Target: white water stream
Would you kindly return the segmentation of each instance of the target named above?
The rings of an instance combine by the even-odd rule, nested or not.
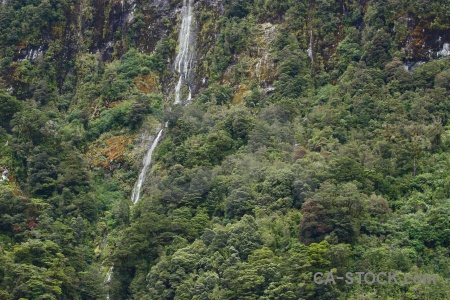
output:
[[[183,0],[183,6],[181,12],[181,27],[179,33],[179,38],[178,53],[175,60],[175,69],[179,75],[179,79],[177,84],[175,88],[175,104],[181,103],[181,91],[183,83],[187,85],[189,92],[187,99],[189,102],[191,99],[191,88],[189,85],[190,74],[192,70],[191,66],[193,62],[194,52],[192,48],[194,47],[193,40],[192,26],[193,14],[193,4],[194,0]]]
[[[194,0],[183,0],[183,6],[181,12],[181,25],[179,35],[178,53],[176,57],[174,67],[179,76],[178,82],[175,88],[175,99],[174,104],[180,104],[184,100],[190,101],[192,97],[190,83],[194,53],[194,39],[192,31],[193,13],[193,6]],[[147,152],[143,160],[143,166],[138,179],[136,182],[132,192],[131,200],[133,204],[137,203],[141,195],[142,186],[145,181],[151,162],[152,155],[156,147],[162,136],[164,130],[167,126],[167,121],[164,127],[160,129],[156,137]],[[113,272],[113,266],[108,271],[105,280],[105,284],[108,285],[111,280]],[[183,85],[186,85],[189,91],[187,99],[182,99],[182,89]],[[108,293],[107,299],[109,299],[109,291]]]
[[[150,165],[153,152],[155,149],[161,137],[163,132],[163,128],[161,128],[158,134],[151,145],[151,146],[147,152],[143,160],[143,168],[142,168],[138,179],[133,189],[131,199],[134,205],[137,203],[140,197],[142,185],[145,179]]]
[[[108,271],[105,278],[105,281],[104,281],[107,286],[110,282],[111,282],[113,270],[114,268],[115,267],[111,266]],[[110,298],[109,292],[108,290],[106,299],[109,300]]]
[[[181,96],[183,83],[187,85],[189,92],[187,100],[191,100],[191,88],[189,85],[190,74],[192,70],[191,66],[193,62],[194,52],[192,48],[194,47],[192,30],[193,14],[193,4],[194,0],[183,0],[183,6],[181,10],[181,25],[179,35],[178,53],[175,60],[175,69],[179,75],[179,79],[175,89],[175,99],[174,103],[178,105],[182,101]],[[143,167],[139,176],[138,180],[134,186],[131,199],[134,205],[138,202],[141,194],[141,189],[144,182],[150,165],[153,152],[157,145],[162,135],[164,127],[162,128],[153,142],[146,155],[143,162]]]

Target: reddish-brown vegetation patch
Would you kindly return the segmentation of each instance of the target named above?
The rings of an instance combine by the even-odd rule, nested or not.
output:
[[[123,135],[121,136],[114,136],[110,138],[97,140],[93,145],[88,148],[86,155],[88,163],[93,167],[101,167],[112,170],[115,167],[113,165],[124,164],[127,153],[127,145],[131,144],[134,136],[128,135]]]
[[[156,75],[150,74],[145,75],[141,74],[134,78],[133,81],[135,84],[137,89],[141,92],[146,94],[150,93],[155,92],[158,90],[159,82],[158,78]]]

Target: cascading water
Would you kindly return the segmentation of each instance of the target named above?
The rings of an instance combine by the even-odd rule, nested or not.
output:
[[[179,75],[179,79],[175,89],[175,99],[174,103],[177,104],[181,103],[182,91],[183,84],[187,85],[189,92],[187,99],[187,101],[191,101],[191,90],[190,83],[192,70],[191,66],[193,62],[194,54],[193,47],[194,47],[192,30],[193,14],[193,4],[194,0],[183,0],[183,6],[181,12],[181,25],[179,35],[178,53],[175,60],[175,69]],[[163,131],[163,129],[161,129],[144,158],[143,167],[133,190],[131,199],[134,205],[139,200],[142,186],[146,176],[148,167],[150,166],[152,154],[160,139]]]
[[[163,132],[163,128],[159,130],[159,132],[157,136],[154,140],[152,144],[144,158],[143,163],[143,167],[140,173],[138,180],[133,188],[131,200],[132,200],[133,204],[136,204],[140,197],[141,189],[147,173],[148,167],[149,167],[151,163],[151,159],[153,152],[157,145],[161,137]]]
[[[151,158],[154,151],[162,135],[164,128],[161,128],[158,133],[158,134],[152,143],[150,147],[143,160],[143,167],[141,171],[138,179],[133,189],[132,194],[131,201],[132,199],[133,204],[136,204],[140,197],[142,185],[144,181],[149,167],[151,163]],[[105,278],[105,282],[106,288],[109,289],[109,284],[111,281],[113,273],[113,265],[108,271]],[[108,290],[106,300],[110,300],[109,294],[109,290]],[[167,122],[165,126],[167,128]]]
[[[189,91],[187,101],[190,101],[192,96],[190,83],[191,79],[192,70],[191,66],[193,62],[194,52],[192,48],[194,48],[194,42],[192,30],[193,10],[193,4],[194,0],[183,0],[183,6],[181,12],[181,25],[179,33],[179,45],[178,53],[175,60],[175,69],[179,75],[179,79],[175,89],[175,104],[181,103],[182,99],[181,91],[183,84],[187,85]]]
[[[175,104],[180,104],[184,100],[190,101],[192,96],[191,84],[193,72],[192,66],[194,59],[194,38],[192,30],[193,16],[193,6],[194,0],[183,0],[183,6],[181,12],[181,25],[179,35],[178,53],[175,60],[175,69],[179,76],[178,82],[175,88]],[[168,124],[167,121],[162,129],[160,129],[143,160],[143,167],[133,189],[131,199],[133,204],[137,203],[141,194],[141,189],[146,177],[150,165],[153,152],[162,136],[165,127],[166,129]],[[105,284],[108,286],[113,274],[113,267],[111,267],[108,272],[105,279]],[[187,97],[188,98],[182,99],[182,89],[185,84],[189,90]],[[108,293],[107,299],[109,299],[109,291]]]
[[[190,83],[192,70],[191,66],[193,62],[194,54],[193,47],[194,47],[192,30],[193,14],[193,4],[194,0],[183,0],[183,6],[181,12],[181,25],[179,35],[179,50],[175,60],[175,69],[179,75],[179,79],[175,89],[175,99],[174,103],[177,104],[181,103],[181,96],[183,83],[188,86],[189,93],[186,101],[191,101],[191,90]],[[146,176],[148,167],[150,166],[152,154],[158,143],[162,135],[164,127],[162,128],[153,142],[144,159],[143,163],[143,167],[139,176],[138,180],[134,186],[131,199],[134,205],[137,203],[140,197],[141,189]],[[167,127],[167,122],[164,126]]]
[[[313,50],[313,34],[311,29],[310,34],[309,48],[307,50],[308,57],[310,57],[312,65],[314,63]]]
[[[111,266],[108,271],[105,278],[105,283],[107,287],[111,281],[114,267],[112,266]],[[110,299],[109,292],[108,290],[106,299],[108,300]]]

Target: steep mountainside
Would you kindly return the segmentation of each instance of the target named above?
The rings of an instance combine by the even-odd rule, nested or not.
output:
[[[397,299],[450,299],[450,0],[340,0],[120,0],[3,0],[0,6],[0,228],[0,299]],[[399,277],[429,274],[435,276],[435,283],[387,284],[316,284],[313,279],[315,272],[330,273],[367,272],[399,272]]]

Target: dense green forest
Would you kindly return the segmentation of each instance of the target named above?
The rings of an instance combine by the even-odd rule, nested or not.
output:
[[[367,300],[372,299],[449,300],[450,292],[450,0],[197,0],[193,1],[192,80],[192,100],[173,106],[178,75],[173,65],[178,52],[183,0],[3,0],[0,6],[0,174],[0,300],[21,299],[231,299],[314,299]],[[313,279],[314,273],[397,272],[401,275],[435,274],[435,284],[316,284]],[[129,198],[142,166],[142,159],[153,138],[167,121],[163,136],[156,149],[140,200],[134,206]]]

